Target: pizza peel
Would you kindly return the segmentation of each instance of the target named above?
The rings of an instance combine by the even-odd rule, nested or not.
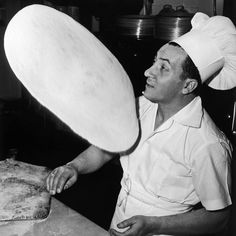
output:
[[[43,219],[47,217],[50,211],[50,202],[51,198],[49,193],[46,188],[46,179],[49,173],[49,171],[46,167],[34,165],[12,159],[7,159],[0,162],[0,221],[5,221],[34,220]]]
[[[80,24],[67,15],[52,8],[44,5],[35,4],[26,7],[21,10],[12,18],[7,27],[4,38],[4,46],[7,59],[14,73],[27,89],[37,100],[51,111],[72,129],[75,133],[87,140],[92,144],[108,151],[115,152],[125,151],[132,147],[137,139],[139,131],[133,88],[129,78],[122,66],[111,52],[90,32]]]

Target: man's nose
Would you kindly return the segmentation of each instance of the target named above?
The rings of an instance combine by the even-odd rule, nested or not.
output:
[[[153,76],[153,71],[152,66],[150,67],[146,70],[145,69],[144,76],[147,77]]]

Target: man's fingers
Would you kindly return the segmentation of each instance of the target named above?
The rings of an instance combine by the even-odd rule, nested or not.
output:
[[[122,229],[128,227],[129,227],[135,223],[133,219],[134,218],[130,218],[128,219],[123,221],[118,224],[117,225],[118,228]]]
[[[129,235],[129,234],[131,231],[131,226],[135,223],[133,218],[129,218],[129,219],[123,221],[118,224],[117,223],[117,227],[120,229],[123,229],[123,232],[120,232],[114,229],[110,229],[109,232],[111,236],[124,236]],[[127,229],[124,232],[124,230],[126,227]]]
[[[53,171],[52,172],[50,178],[50,193],[54,195],[56,194],[57,185],[58,181],[58,179],[61,173],[60,168],[61,167],[57,168]]]
[[[57,169],[54,169],[49,175],[49,177],[48,175],[46,182],[47,180],[47,188],[50,193],[53,194],[53,182],[55,175],[57,171]]]
[[[55,195],[59,186],[58,185],[58,184],[62,174],[63,174],[64,170],[63,167],[59,167],[57,168],[51,172],[50,176],[49,177],[50,194],[54,195],[54,193]]]
[[[110,236],[123,236],[123,233],[119,232],[114,229],[110,229],[109,232]]]
[[[50,174],[49,174],[46,180],[46,186],[48,191],[50,191],[50,183],[49,185],[50,179]]]
[[[65,190],[65,185],[67,189],[68,188],[72,185],[73,181],[73,175],[70,171],[66,171],[62,173],[57,180],[58,181],[57,184],[57,190],[56,188],[57,193],[60,193],[64,188]]]
[[[70,178],[68,180],[65,184],[64,186],[64,190],[65,190],[69,188],[76,182],[76,178],[75,175]]]
[[[62,166],[53,170],[49,175],[47,179],[47,188],[50,193],[50,194],[55,195],[53,194],[59,193],[64,189],[66,189],[76,182],[77,178],[77,176],[74,170],[71,168],[67,166]]]
[[[131,228],[126,229],[128,230],[122,230],[124,231],[120,232],[116,230],[111,228],[109,231],[110,235],[113,236],[125,236],[132,235],[130,234],[131,232]]]
[[[58,168],[58,170],[55,175],[53,181],[53,191],[55,191],[55,193],[60,193],[63,189],[65,184],[70,176],[69,172],[66,169],[66,167],[62,166]]]

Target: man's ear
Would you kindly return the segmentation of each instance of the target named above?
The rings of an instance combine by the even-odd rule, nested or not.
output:
[[[183,86],[182,92],[183,94],[187,94],[191,93],[197,88],[198,84],[197,80],[189,78],[188,77],[185,81],[184,88]]]

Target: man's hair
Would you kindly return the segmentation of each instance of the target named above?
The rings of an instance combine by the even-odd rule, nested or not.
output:
[[[187,53],[187,55],[185,59],[182,64],[183,73],[182,74],[182,78],[183,80],[189,78],[191,78],[197,80],[198,84],[198,86],[195,92],[195,93],[199,93],[200,88],[202,84],[202,83],[201,79],[200,74],[197,68]],[[184,50],[180,45],[174,42],[170,42],[169,45],[175,46],[183,49]]]

